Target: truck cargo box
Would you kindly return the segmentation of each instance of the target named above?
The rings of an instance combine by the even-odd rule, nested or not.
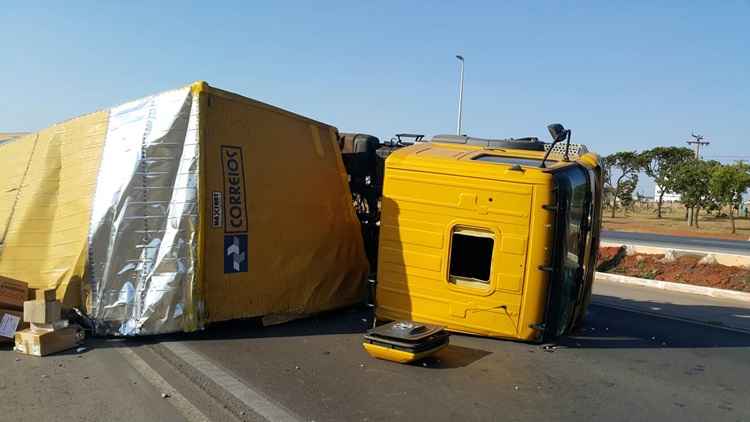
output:
[[[0,275],[28,282],[30,289],[54,289],[65,305],[81,307],[101,334],[138,335],[197,330],[209,322],[276,314],[308,314],[352,304],[362,299],[368,267],[337,142],[337,128],[199,82],[70,120],[0,145]]]

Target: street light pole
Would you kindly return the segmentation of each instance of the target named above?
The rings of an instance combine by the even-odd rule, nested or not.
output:
[[[457,131],[457,135],[462,135],[462,103],[463,97],[464,75],[464,58],[460,55],[456,55],[456,57],[460,62],[460,84],[459,91],[458,108]]]

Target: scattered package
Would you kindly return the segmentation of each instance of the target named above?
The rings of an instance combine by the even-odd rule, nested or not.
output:
[[[80,326],[76,325],[70,325],[62,329],[49,331],[47,330],[37,331],[31,328],[16,332],[15,339],[15,350],[20,353],[37,356],[44,356],[73,348],[79,345],[84,340],[84,335]]]
[[[47,324],[52,323],[61,319],[61,313],[62,309],[61,304],[59,301],[46,302],[34,300],[24,302],[23,307],[23,317],[26,322],[38,324]]]
[[[53,322],[47,323],[37,323],[31,322],[29,327],[36,331],[50,331],[59,330],[67,327],[70,325],[68,319],[62,319]]]
[[[0,343],[5,343],[12,342],[17,331],[27,328],[29,324],[23,321],[23,313],[20,311],[4,309],[0,309]]]
[[[57,300],[56,295],[56,289],[34,289],[35,297],[36,301],[48,302],[52,302]]]
[[[31,326],[28,328],[15,332],[15,350],[20,353],[37,356],[44,356],[76,347],[83,341],[84,335],[81,327],[69,324],[68,320],[62,318],[62,303],[56,299],[55,290],[36,290],[35,295],[35,300],[23,301],[23,321]]]
[[[23,308],[23,303],[28,299],[28,287],[27,283],[9,278],[0,276],[0,308],[7,309],[19,310]]]
[[[24,322],[23,317],[23,304],[26,300],[28,296],[28,286],[24,282],[0,276],[0,343],[12,342],[14,338],[16,331],[26,328],[30,325]]]

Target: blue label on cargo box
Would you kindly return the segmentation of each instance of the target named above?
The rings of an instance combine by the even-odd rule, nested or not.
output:
[[[247,272],[248,268],[247,257],[247,234],[228,234],[224,236],[224,273],[232,273]]]

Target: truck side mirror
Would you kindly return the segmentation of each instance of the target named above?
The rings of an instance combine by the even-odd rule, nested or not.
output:
[[[561,142],[567,139],[567,142],[564,155],[564,161],[569,161],[569,151],[570,139],[571,131],[565,129],[563,125],[558,123],[554,123],[547,126],[548,131],[553,139],[552,145],[548,148],[542,160],[540,167],[545,169],[545,163],[553,149],[556,144]]]
[[[554,142],[557,143],[563,141],[567,135],[567,132],[564,126],[558,123],[554,123],[547,126],[547,128]]]

